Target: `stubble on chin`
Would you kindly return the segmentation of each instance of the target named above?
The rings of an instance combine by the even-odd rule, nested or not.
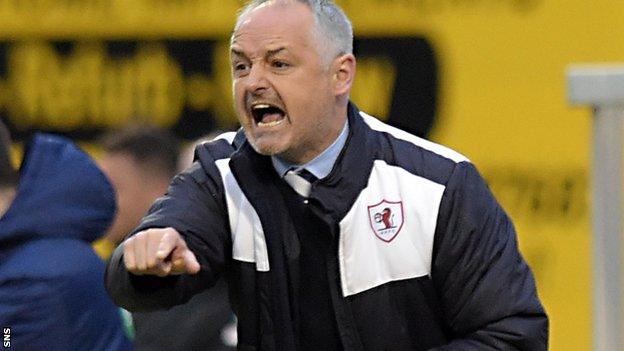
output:
[[[277,153],[275,149],[270,146],[262,145],[262,143],[257,143],[254,141],[250,140],[250,143],[253,149],[259,154],[266,156],[275,156]]]
[[[259,154],[266,156],[273,156],[277,155],[278,151],[276,145],[271,145],[269,142],[268,144],[258,140],[253,134],[247,130],[249,129],[244,128],[244,132],[248,142],[255,151]]]

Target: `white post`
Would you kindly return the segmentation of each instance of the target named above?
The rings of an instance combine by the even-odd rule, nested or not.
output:
[[[567,70],[569,103],[576,105],[586,105],[594,107],[593,128],[593,157],[591,178],[593,196],[592,215],[593,239],[593,344],[596,351],[622,350],[624,328],[623,324],[622,283],[623,262],[622,253],[622,240],[623,230],[622,213],[624,196],[622,167],[623,159],[624,109],[624,64],[620,66],[573,66]]]

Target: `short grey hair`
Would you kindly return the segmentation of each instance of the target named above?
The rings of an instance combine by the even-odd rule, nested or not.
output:
[[[345,54],[352,54],[353,50],[353,29],[350,21],[342,9],[331,0],[289,0],[292,2],[299,2],[309,7],[313,12],[315,19],[315,30],[319,47],[319,53],[326,58],[328,63],[335,58]],[[238,15],[235,27],[235,31],[237,30],[246,16],[255,9],[268,2],[290,2],[285,0],[251,0],[246,6],[242,8]]]

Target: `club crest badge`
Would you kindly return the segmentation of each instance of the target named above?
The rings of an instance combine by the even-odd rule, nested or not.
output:
[[[403,206],[401,201],[394,202],[383,199],[379,204],[368,206],[369,221],[374,234],[380,239],[385,242],[390,242],[399,234],[404,222],[404,217]]]

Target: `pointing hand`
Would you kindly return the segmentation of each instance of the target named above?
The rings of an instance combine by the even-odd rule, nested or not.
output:
[[[122,245],[124,246],[124,263],[128,271],[136,275],[155,275],[163,277],[171,275],[188,274],[197,274],[200,270],[200,266],[194,254],[187,246],[179,232],[172,228],[159,228],[155,229],[148,229],[140,232],[127,239]]]

